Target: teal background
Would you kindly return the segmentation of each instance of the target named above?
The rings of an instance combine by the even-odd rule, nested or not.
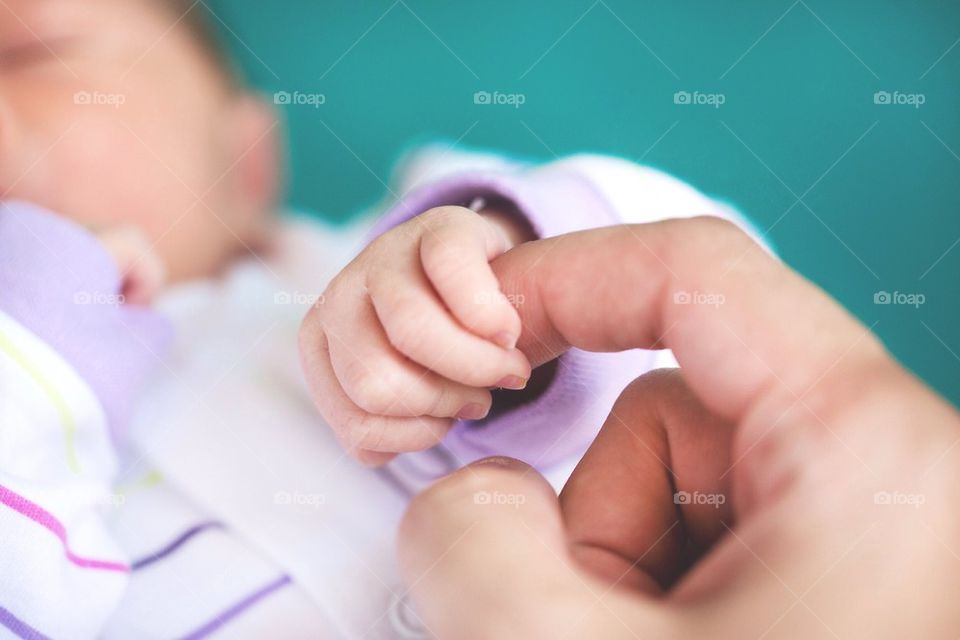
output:
[[[544,159],[584,150],[612,153],[662,168],[736,205],[766,231],[786,261],[831,293],[882,337],[896,356],[954,402],[960,404],[960,328],[957,321],[960,266],[960,3],[945,0],[920,2],[808,0],[661,3],[618,0],[449,2],[372,0],[285,1],[221,0],[210,3],[226,40],[253,83],[267,93],[281,91],[325,94],[323,106],[285,106],[290,154],[289,202],[337,221],[346,220],[383,196],[391,165],[412,143],[437,138]],[[473,104],[476,91],[524,94],[522,107]],[[877,291],[924,294],[922,307],[873,304]],[[722,107],[674,104],[676,91],[724,94]],[[923,94],[922,107],[874,104],[875,91]]]

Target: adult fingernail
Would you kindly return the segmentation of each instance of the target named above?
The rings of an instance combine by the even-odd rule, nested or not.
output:
[[[496,386],[500,388],[515,390],[519,390],[524,389],[527,383],[527,379],[512,375],[508,375],[499,381]]]
[[[517,459],[504,456],[493,456],[484,458],[471,463],[467,466],[473,467],[482,466],[496,466],[511,470],[525,471],[531,468],[529,464]]]
[[[460,420],[478,420],[483,418],[488,414],[488,409],[483,405],[476,403],[468,403],[457,413],[456,418]]]
[[[500,331],[494,337],[494,342],[501,347],[508,350],[515,348],[517,341],[517,336],[514,335],[507,331]]]

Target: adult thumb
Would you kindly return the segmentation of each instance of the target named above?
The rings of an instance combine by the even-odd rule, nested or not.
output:
[[[652,630],[663,626],[664,620],[657,621],[652,602],[641,604],[595,580],[576,566],[570,555],[556,494],[543,477],[525,463],[506,458],[489,458],[470,465],[441,480],[413,500],[399,529],[399,558],[403,576],[426,630],[434,637],[462,639],[484,638],[633,637],[636,629]]]

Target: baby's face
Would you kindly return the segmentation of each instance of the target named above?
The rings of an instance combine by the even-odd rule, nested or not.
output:
[[[180,17],[162,4],[167,0],[4,0],[0,5],[0,198],[29,200],[91,227],[138,224],[154,242],[173,280],[212,274],[235,254],[261,243],[276,187],[275,121],[271,112],[258,101],[232,87],[190,31],[176,20]]]

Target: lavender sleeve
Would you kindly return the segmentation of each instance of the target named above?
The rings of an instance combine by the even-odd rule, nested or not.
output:
[[[528,402],[506,411],[493,410],[490,417],[481,421],[459,421],[442,444],[457,466],[491,455],[506,455],[518,458],[542,470],[583,452],[595,436],[620,392],[634,378],[654,366],[655,352],[635,350],[621,353],[592,353],[572,349],[559,358],[555,375],[546,390]],[[447,205],[465,205],[476,198],[505,201],[530,225],[538,237],[548,237],[584,229],[622,223],[617,212],[586,178],[574,171],[563,167],[552,167],[548,170],[534,168],[508,172],[474,172],[451,176],[413,191],[388,211],[373,228],[374,237],[433,207]],[[450,470],[427,457],[411,454],[397,461],[406,467],[404,475],[418,470],[424,477],[440,475]]]
[[[0,310],[28,329],[54,349],[74,368],[92,389],[103,406],[113,435],[117,438],[131,415],[138,391],[169,341],[171,330],[166,321],[150,309],[121,303],[121,276],[113,260],[93,235],[78,225],[39,207],[21,202],[0,202]]]

